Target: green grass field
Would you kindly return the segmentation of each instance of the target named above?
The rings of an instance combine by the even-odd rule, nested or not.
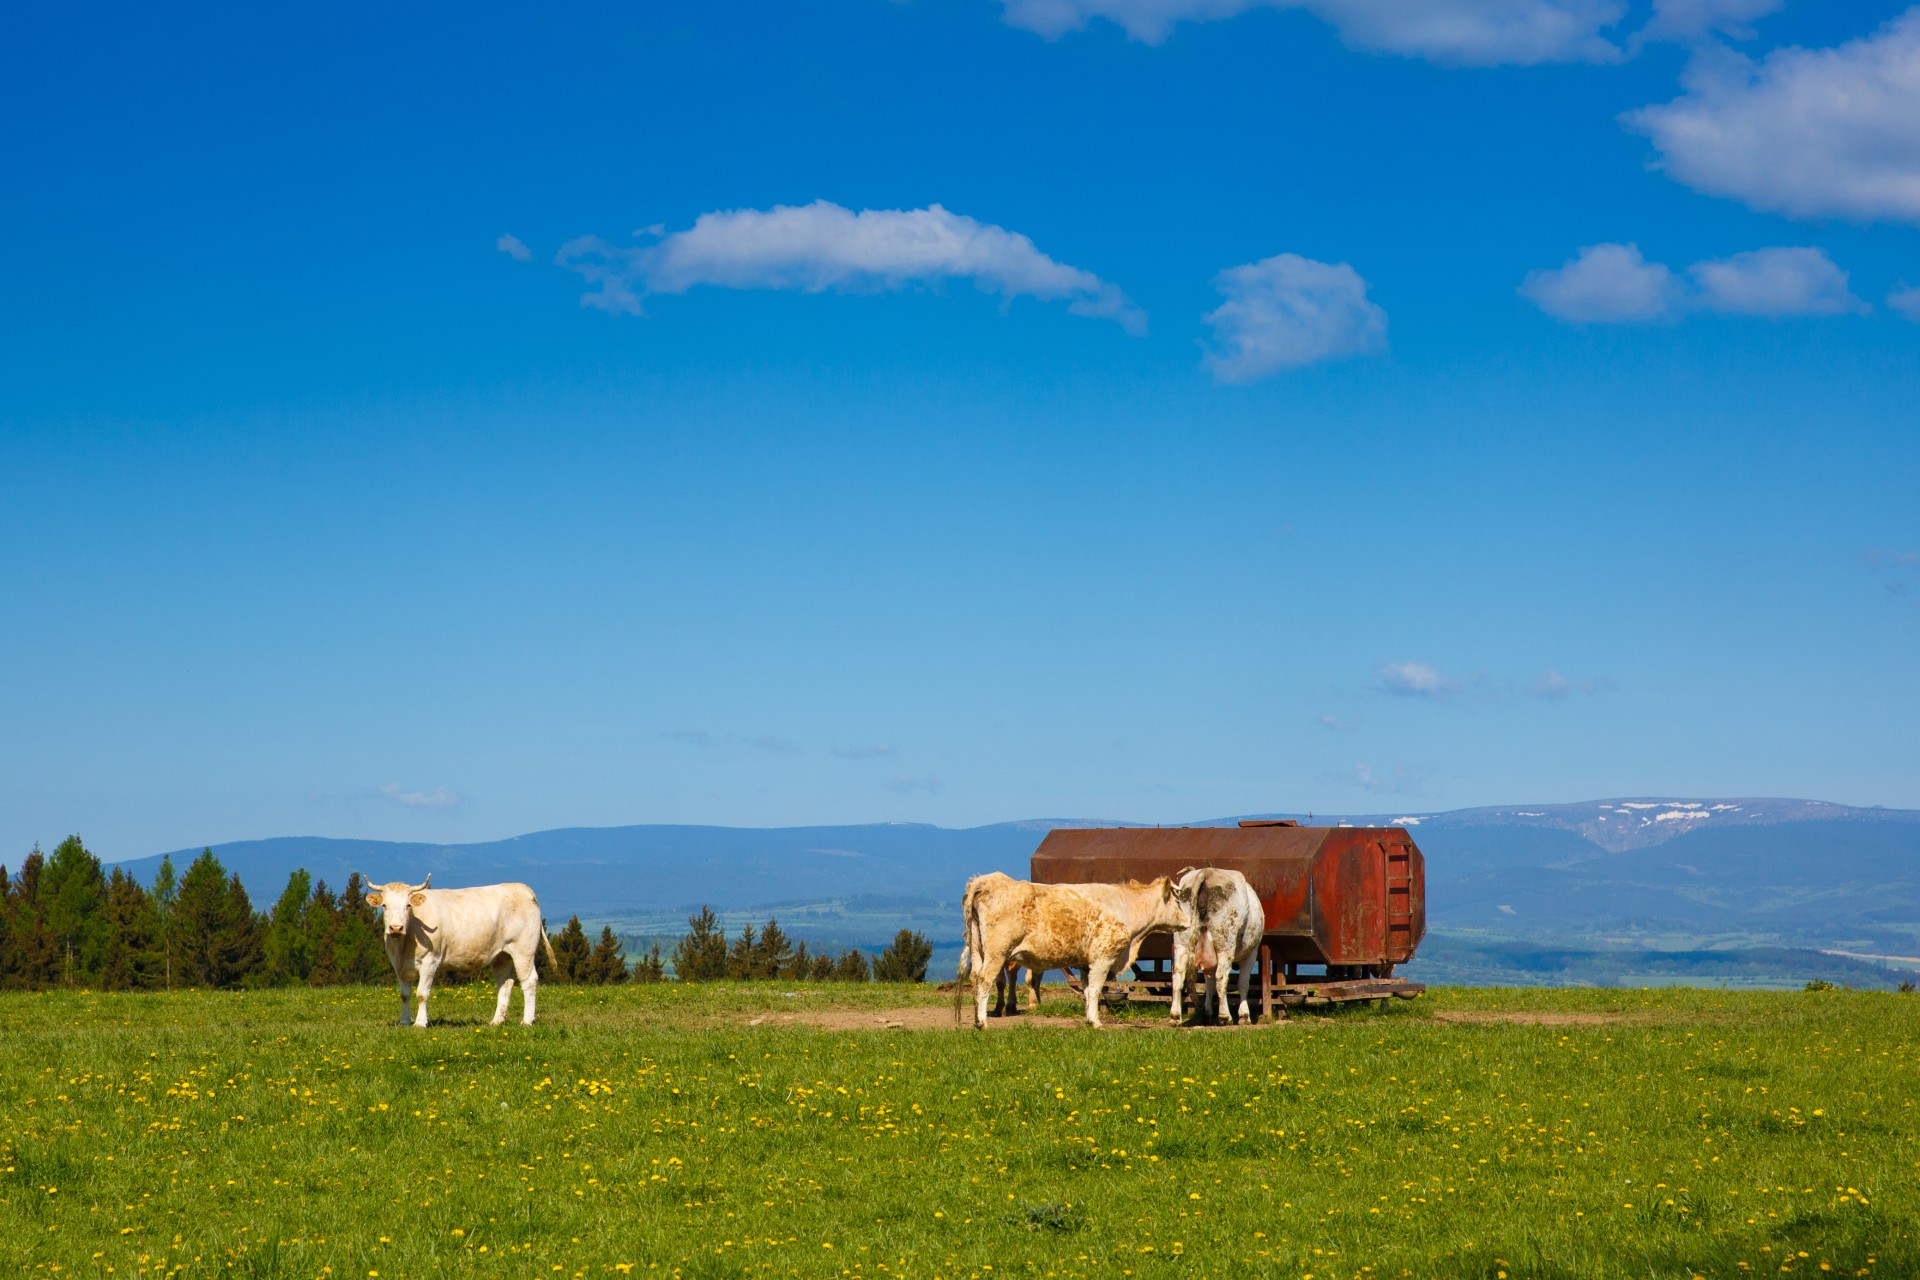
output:
[[[428,1032],[393,1027],[393,994],[374,990],[152,995],[16,994],[0,997],[0,1231],[6,1264],[25,1274],[358,1277],[616,1276],[1655,1277],[1781,1275],[1920,1276],[1920,1119],[1915,1107],[1920,998],[1891,994],[1449,990],[1390,1008],[1305,1016],[1255,1031],[1170,1031],[1144,1010],[1099,1034],[1071,1024],[1072,1001],[979,1034],[943,1028],[941,997],[925,989],[674,985],[646,988],[543,988],[541,1026],[489,1028],[490,991],[443,988]]]

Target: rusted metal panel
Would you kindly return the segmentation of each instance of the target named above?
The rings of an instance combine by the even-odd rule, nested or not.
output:
[[[1424,934],[1424,859],[1403,828],[1311,827],[1259,821],[1235,827],[1058,829],[1048,834],[1032,857],[1032,880],[1047,883],[1088,883],[1151,879],[1193,866],[1212,866],[1241,871],[1261,899],[1267,922],[1265,945],[1276,964],[1354,967],[1380,975],[1411,958]],[[1156,935],[1141,950],[1143,960],[1171,956],[1170,938]]]

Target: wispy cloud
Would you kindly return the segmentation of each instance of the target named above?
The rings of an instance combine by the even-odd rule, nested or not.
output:
[[[1373,794],[1409,795],[1419,793],[1433,773],[1430,769],[1404,764],[1396,765],[1389,776],[1383,776],[1370,764],[1356,763],[1346,777],[1337,780]]]
[[[760,734],[743,736],[738,740],[744,745],[755,750],[773,754],[799,754],[802,750],[800,744],[789,739],[775,735]]]
[[[1673,101],[1628,112],[1621,117],[1624,126],[1651,139],[1659,155],[1655,167],[1697,192],[1736,199],[1753,208],[1800,218],[1835,217],[1920,223],[1920,9],[1917,5],[1869,35],[1829,48],[1782,47],[1756,61],[1719,46],[1694,57],[1685,77],[1686,93]]]
[[[1178,23],[1227,19],[1260,8],[1304,10],[1334,27],[1347,45],[1368,51],[1418,57],[1446,65],[1478,66],[1559,62],[1610,62],[1620,58],[1620,49],[1600,34],[1626,14],[1620,0],[1003,0],[1005,21],[1053,39],[1102,19],[1121,27],[1132,39],[1155,45],[1166,39]]]
[[[1335,732],[1354,732],[1358,726],[1353,723],[1331,714],[1322,714],[1317,717],[1317,723],[1324,729]]]
[[[1213,285],[1227,301],[1202,318],[1213,329],[1213,343],[1203,362],[1219,382],[1246,383],[1309,364],[1378,352],[1386,346],[1387,314],[1367,298],[1367,282],[1347,263],[1331,264],[1287,253],[1220,271]]]
[[[1540,672],[1529,684],[1526,691],[1530,696],[1549,701],[1558,701],[1576,695],[1590,696],[1614,690],[1616,686],[1610,678],[1583,678],[1569,677],[1549,667]]]
[[[889,778],[880,784],[888,790],[900,793],[923,792],[929,794],[939,793],[941,786],[940,781],[936,776],[917,774],[901,774]]]
[[[1444,675],[1425,661],[1412,660],[1398,663],[1386,662],[1378,664],[1375,669],[1377,687],[1383,692],[1396,696],[1441,699],[1449,697],[1462,688],[1462,681]]]
[[[1738,40],[1751,40],[1755,35],[1751,22],[1782,9],[1785,0],[1654,0],[1650,20],[1631,42],[1636,46],[1650,42],[1698,43],[1720,36]]]
[[[376,788],[377,794],[405,807],[426,810],[442,810],[451,808],[458,804],[460,799],[458,794],[444,788],[437,787],[429,791],[406,790],[396,783],[388,783]]]
[[[511,234],[502,234],[496,241],[495,248],[516,261],[525,262],[530,261],[533,255],[528,246],[516,236]]]
[[[1920,322],[1920,287],[1904,287],[1891,292],[1886,299],[1886,303],[1889,308],[1907,320]]]
[[[1640,323],[1673,321],[1695,312],[1774,318],[1838,315],[1869,312],[1870,308],[1850,290],[1848,276],[1821,249],[1810,247],[1771,247],[1693,263],[1682,277],[1663,264],[1645,260],[1636,244],[1607,243],[1584,247],[1560,268],[1533,271],[1517,291],[1549,315],[1570,323]]]
[[[898,755],[898,749],[894,744],[886,742],[875,742],[866,744],[844,745],[836,743],[830,747],[831,754],[841,758],[852,760],[889,759]]]
[[[612,312],[640,315],[646,295],[679,294],[702,285],[733,289],[872,294],[963,279],[1008,301],[1022,296],[1065,303],[1073,314],[1113,320],[1133,334],[1145,332],[1145,314],[1116,287],[1092,273],[1048,257],[1024,235],[931,205],[921,209],[853,211],[823,200],[807,205],[703,213],[690,227],[635,246],[616,245],[596,236],[579,237],[562,247],[555,260],[595,287],[582,297],[583,304]]]

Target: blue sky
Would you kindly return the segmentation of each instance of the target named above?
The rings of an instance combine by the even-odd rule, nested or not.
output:
[[[17,13],[1,48],[0,485],[0,861],[77,830],[108,857],[277,833],[475,840],[557,825],[674,821],[746,824],[1085,816],[1168,821],[1264,809],[1381,812],[1648,793],[1800,796],[1920,807],[1920,56],[1920,8],[1759,0],[1443,0],[1413,9],[1379,0],[824,0],[809,4],[136,11],[71,5]]]

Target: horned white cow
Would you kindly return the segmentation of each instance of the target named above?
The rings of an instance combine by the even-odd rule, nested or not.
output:
[[[1218,969],[1239,966],[1238,988],[1239,1006],[1231,1012],[1236,1026],[1244,1013],[1251,1019],[1248,995],[1254,958],[1265,932],[1264,908],[1245,876],[1238,871],[1216,868],[1201,868],[1184,871],[1178,881],[1192,896],[1193,919],[1189,927],[1174,934],[1172,1022],[1183,1019],[1183,991],[1197,968],[1206,983],[1201,1005],[1204,1015],[1217,1021],[1219,1004]]]
[[[463,889],[430,890],[431,874],[418,886],[397,882],[368,888],[366,903],[384,910],[386,952],[395,972],[400,998],[400,1023],[425,1028],[428,1024],[428,1003],[434,976],[443,969],[471,971],[489,967],[499,987],[493,1025],[505,1022],[513,983],[517,979],[522,991],[523,1025],[535,1022],[537,985],[536,948],[544,947],[550,964],[556,963],[534,892],[526,884],[510,883]],[[408,982],[418,981],[410,1019]]]
[[[984,1027],[994,982],[1011,960],[1037,974],[1053,968],[1085,967],[1086,1020],[1099,1028],[1099,999],[1108,976],[1132,965],[1143,939],[1151,933],[1189,928],[1191,893],[1166,876],[1148,883],[1055,885],[1019,881],[998,872],[970,879],[962,901],[966,938],[956,978],[972,987],[975,1029]],[[956,1015],[962,993],[956,989]]]

